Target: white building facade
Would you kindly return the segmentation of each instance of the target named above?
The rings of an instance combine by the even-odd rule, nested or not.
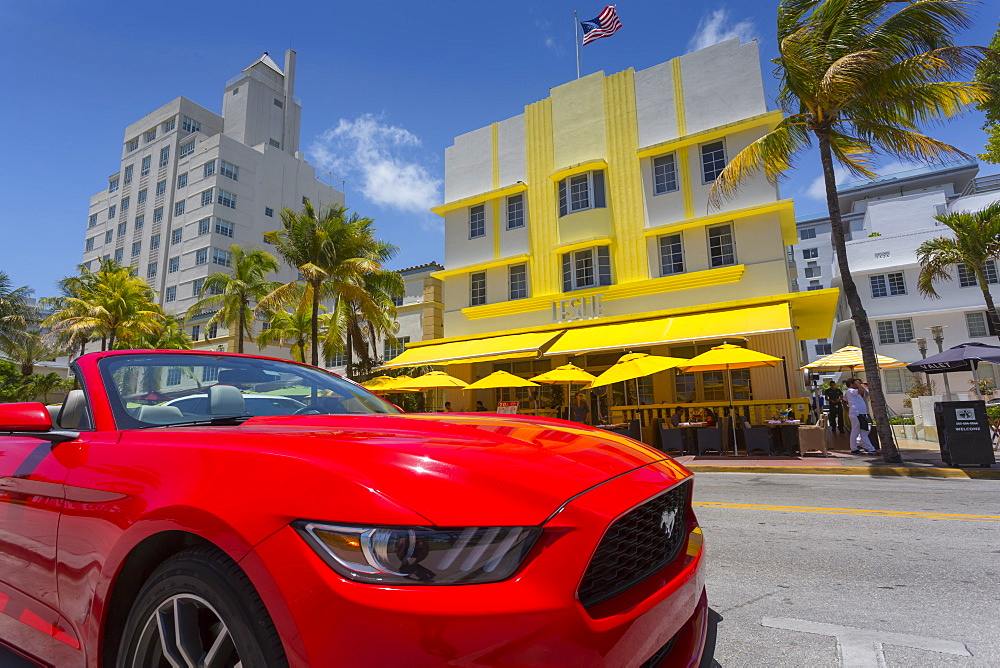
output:
[[[343,193],[316,179],[315,170],[298,151],[301,103],[294,95],[295,51],[288,50],[283,70],[265,53],[225,85],[221,116],[181,96],[126,127],[119,170],[108,177],[108,188],[92,196],[82,264],[95,268],[101,259],[113,259],[132,268],[156,290],[158,303],[171,313],[183,314],[195,303],[205,277],[230,266],[229,247],[233,244],[266,248],[261,233],[281,228],[280,212],[285,208],[299,211],[308,199],[316,208],[345,202]],[[235,341],[222,327],[209,329],[195,320],[188,327],[188,333],[203,346],[235,348]],[[296,279],[296,271],[284,265],[272,279],[284,282]]]

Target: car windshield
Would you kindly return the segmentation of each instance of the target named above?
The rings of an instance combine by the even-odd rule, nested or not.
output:
[[[119,429],[208,421],[220,424],[227,418],[285,415],[399,413],[398,409],[354,383],[318,369],[275,360],[207,354],[173,354],[155,353],[107,357],[99,362],[99,367]]]

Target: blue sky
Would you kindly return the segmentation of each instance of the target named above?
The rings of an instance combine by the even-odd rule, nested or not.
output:
[[[376,220],[380,235],[403,248],[393,268],[443,260],[443,232],[439,218],[426,210],[442,201],[443,155],[455,136],[522,112],[523,106],[547,96],[549,88],[575,78],[573,9],[584,19],[598,15],[604,5],[556,0],[397,2],[230,2],[171,4],[40,2],[6,2],[0,10],[0,87],[4,92],[0,121],[7,131],[0,159],[0,228],[3,232],[0,266],[16,284],[34,286],[38,297],[54,293],[54,281],[73,272],[83,252],[89,197],[106,186],[106,177],[117,170],[125,126],[180,95],[220,113],[223,84],[267,50],[280,65],[289,45],[298,52],[296,93],[303,101],[301,146],[308,160],[336,182],[343,180],[348,206]],[[583,48],[583,73],[642,69],[732,36],[760,41],[768,92],[774,92],[769,59],[775,56],[775,2],[682,2],[678,0],[622,0],[617,6],[623,30]],[[799,213],[821,211],[818,159],[807,154],[782,188],[783,196],[795,196]],[[972,154],[982,150],[981,117],[973,112],[933,133]],[[976,24],[958,42],[986,45],[996,28],[995,4],[980,5]],[[1000,171],[986,164],[980,173]]]

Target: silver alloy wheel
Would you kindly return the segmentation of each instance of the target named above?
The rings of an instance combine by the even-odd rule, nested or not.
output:
[[[216,610],[203,598],[190,594],[178,594],[165,599],[149,617],[144,626],[131,661],[131,668],[242,668],[242,662],[229,629]]]

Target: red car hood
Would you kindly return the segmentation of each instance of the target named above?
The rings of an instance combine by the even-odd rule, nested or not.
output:
[[[248,449],[303,459],[380,493],[413,510],[438,526],[540,524],[573,496],[617,476],[667,458],[663,453],[619,436],[559,420],[468,414],[412,414],[404,415],[310,416],[256,417],[237,427],[193,427],[156,429],[131,433],[129,437],[161,435],[154,440],[189,444],[203,439],[209,447]],[[663,469],[681,479],[687,472],[677,464]]]

